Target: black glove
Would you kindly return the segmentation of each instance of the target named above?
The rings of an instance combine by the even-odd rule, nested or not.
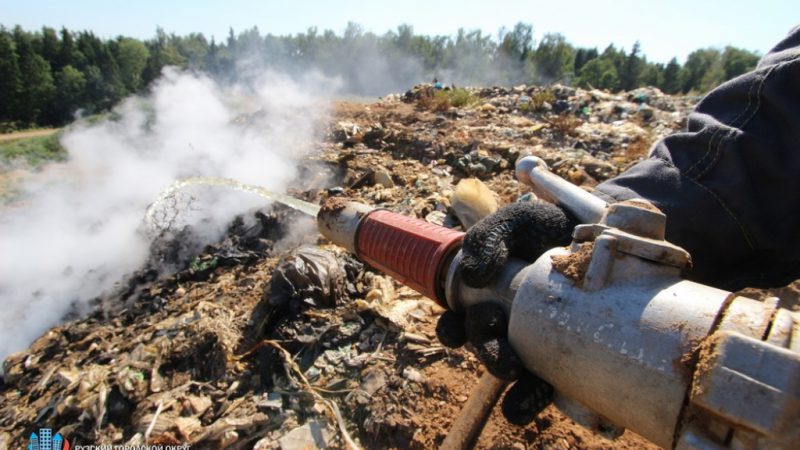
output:
[[[482,287],[488,284],[498,271],[506,262],[510,255],[532,262],[546,251],[554,247],[569,244],[572,230],[578,224],[577,220],[556,205],[542,201],[512,203],[480,221],[467,232],[462,249],[461,275],[467,285],[474,287]]]
[[[468,341],[474,346],[478,357],[490,373],[503,380],[516,381],[506,393],[503,399],[502,412],[507,421],[516,425],[525,425],[535,418],[552,400],[554,391],[549,384],[535,375],[525,370],[519,358],[511,347],[506,336],[507,332],[507,320],[501,307],[495,303],[486,302],[468,308],[465,316],[448,310],[439,318],[436,329],[437,336],[443,345],[456,349]]]
[[[482,287],[489,283],[511,255],[531,262],[551,248],[569,243],[571,233],[577,221],[558,207],[549,203],[538,201],[511,204],[479,222],[467,232],[462,250],[461,274],[466,284],[476,287]],[[448,310],[439,318],[436,330],[438,338],[443,345],[454,348],[463,345],[468,341],[474,346],[478,357],[491,373],[499,378],[511,381],[517,380],[504,397],[502,406],[503,414],[509,422],[519,425],[527,424],[552,401],[553,389],[545,381],[526,371],[507,339],[507,320],[501,306],[488,302],[471,306],[463,316]]]

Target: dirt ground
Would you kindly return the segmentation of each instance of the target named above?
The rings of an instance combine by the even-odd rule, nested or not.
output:
[[[74,318],[48,331],[27,350],[9,357],[0,391],[0,450],[23,447],[30,432],[48,425],[77,444],[189,444],[198,449],[345,447],[348,436],[365,449],[439,447],[484,370],[469,349],[447,349],[437,342],[434,329],[440,306],[346,256],[313,233],[289,233],[300,219],[297,213],[280,206],[254,212],[233,222],[225,239],[204,249],[198,256],[178,257],[188,236],[183,229],[153,244],[154,260],[172,259],[178,269],[171,273],[158,272],[155,263],[130,276],[116,291],[94,300],[96,310],[89,317]],[[513,178],[513,161],[526,152],[543,157],[556,173],[587,188],[616,174],[644,156],[652,141],[681,127],[694,100],[646,90],[614,96],[604,92],[555,87],[538,107],[520,107],[544,91],[540,88],[492,88],[475,91],[477,102],[468,106],[436,110],[392,97],[371,104],[339,103],[315,157],[290,195],[318,204],[337,194],[437,223],[454,224],[451,199],[458,180],[477,176],[496,194],[498,204],[510,203],[528,191]],[[507,423],[496,406],[474,448],[483,449],[647,449],[656,447],[630,431],[613,442],[583,429],[551,406],[524,428]],[[289,251],[302,243],[332,251],[346,272],[346,291],[330,303],[279,300],[272,283],[275,270]],[[311,423],[322,423],[323,433],[315,435],[315,442],[293,447],[287,437]],[[775,293],[797,297],[796,285]],[[321,187],[312,181],[333,178],[333,185]]]
[[[37,137],[50,135],[60,130],[58,129],[37,129],[35,130],[23,131],[17,132],[0,134],[0,143],[12,141],[25,138]]]

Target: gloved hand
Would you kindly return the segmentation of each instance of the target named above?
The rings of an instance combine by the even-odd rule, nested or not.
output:
[[[556,205],[540,201],[511,204],[485,218],[468,231],[464,240],[461,273],[465,283],[474,287],[482,287],[488,284],[511,255],[531,262],[551,248],[569,243],[572,230],[578,222]],[[436,330],[438,338],[443,345],[454,348],[463,345],[468,341],[474,346],[478,357],[493,375],[509,381],[517,380],[504,397],[502,407],[504,415],[509,422],[520,425],[527,424],[545,407],[552,401],[553,389],[545,381],[526,371],[507,339],[507,318],[499,305],[489,302],[471,306],[463,316],[448,310],[439,318]]]
[[[466,284],[473,287],[482,287],[487,285],[511,255],[532,262],[547,250],[570,243],[572,230],[578,223],[576,219],[559,207],[550,203],[538,200],[531,202],[519,202],[508,205],[480,221],[467,232],[462,249],[461,275]]]

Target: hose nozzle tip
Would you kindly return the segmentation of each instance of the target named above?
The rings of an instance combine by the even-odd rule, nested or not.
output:
[[[517,180],[525,184],[532,184],[530,176],[531,171],[539,167],[543,167],[544,169],[548,169],[546,162],[541,158],[534,156],[527,156],[516,162],[515,172]]]

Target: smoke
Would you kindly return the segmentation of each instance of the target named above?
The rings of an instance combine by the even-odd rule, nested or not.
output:
[[[521,46],[532,44],[532,36],[524,36],[524,26],[518,31],[519,25],[512,32],[502,29],[496,40],[479,30],[468,31],[460,30],[456,37],[435,36],[425,45],[417,41],[412,28],[405,26],[380,36],[363,30],[361,26],[351,22],[341,36],[329,30],[318,35],[316,28],[295,36],[261,35],[256,27],[242,32],[225,48],[229,58],[222,58],[210,69],[214,76],[223,80],[247,80],[266,69],[279,70],[297,77],[312,70],[341,81],[340,94],[361,96],[379,96],[406,91],[413,86],[436,78],[444,84],[462,86],[517,85],[538,77],[530,61],[524,61],[521,48],[510,53],[500,48],[505,36],[512,34]]]
[[[514,85],[522,83],[529,78],[524,66],[520,66],[519,61],[513,60],[502,55],[492,58],[483,53],[466,49],[447,65],[433,69],[426,69],[420,58],[410,53],[399,52],[389,55],[377,45],[361,45],[355,50],[344,52],[340,55],[321,61],[300,61],[280,55],[267,54],[261,55],[256,59],[240,59],[231,72],[224,74],[221,78],[238,80],[247,79],[248,74],[258,73],[266,68],[279,68],[295,75],[316,71],[341,81],[340,93],[347,95],[381,97],[393,93],[401,93],[420,83],[430,83],[434,77],[446,85],[471,86]]]
[[[215,75],[217,79],[248,83],[265,70],[276,70],[294,77],[301,77],[310,72],[322,74],[326,77],[337,80],[338,85],[337,94],[344,97],[351,95],[377,97],[398,92],[404,92],[413,86],[423,82],[428,82],[434,77],[433,73],[424,69],[422,61],[414,55],[399,50],[390,54],[374,40],[364,39],[354,39],[335,48],[321,50],[318,56],[305,58],[268,48],[253,45],[236,48],[236,55],[232,64],[221,68]]]
[[[67,163],[50,165],[24,185],[22,206],[3,207],[0,222],[0,359],[27,346],[46,329],[60,322],[68,312],[85,312],[89,301],[112,289],[124,276],[141,267],[148,255],[149,243],[140,231],[144,212],[162,190],[177,179],[197,175],[227,177],[280,192],[296,177],[298,161],[310,152],[325,119],[327,100],[336,86],[332,80],[316,75],[290,78],[276,73],[263,73],[251,84],[223,87],[207,77],[166,69],[148,97],[129,98],[115,109],[110,120],[74,126],[62,135],[62,144],[70,155]],[[263,206],[267,200],[253,195],[217,190],[214,196],[198,196],[203,214],[196,230],[207,242],[217,239],[233,216],[254,207]]]

